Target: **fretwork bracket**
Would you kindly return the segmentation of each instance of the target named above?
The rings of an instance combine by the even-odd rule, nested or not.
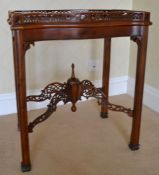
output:
[[[28,42],[30,41],[24,43],[24,48],[25,52],[31,48],[31,44],[33,46],[36,44],[32,41]]]
[[[109,102],[108,101],[105,95],[101,89],[102,88],[97,88],[93,85],[91,81],[87,80],[80,81],[75,77],[74,68],[74,64],[72,64],[72,75],[70,79],[68,79],[67,83],[57,83],[59,82],[52,83],[48,85],[42,90],[40,95],[35,95],[29,96],[27,97],[27,101],[42,102],[40,101],[50,100],[50,102],[47,106],[47,110],[33,121],[29,123],[28,129],[30,133],[31,132],[32,132],[34,127],[38,124],[44,121],[49,118],[52,113],[56,111],[57,105],[61,100],[64,104],[71,102],[72,104],[71,110],[74,112],[76,111],[76,105],[75,105],[78,100],[81,100],[81,97],[85,97],[87,99],[91,97],[93,97],[97,99],[98,100],[98,104],[110,110],[114,111],[123,112],[127,114],[131,117],[133,116],[133,112],[130,108],[126,108],[123,106],[113,104]]]
[[[142,38],[141,36],[131,36],[131,40],[135,42],[138,46],[140,46]]]

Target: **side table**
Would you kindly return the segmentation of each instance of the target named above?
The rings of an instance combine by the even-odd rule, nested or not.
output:
[[[101,118],[107,118],[108,114],[108,109],[115,111],[119,111],[127,113],[132,119],[132,128],[129,146],[130,150],[135,150],[139,149],[139,139],[141,119],[143,92],[145,68],[147,45],[149,24],[151,25],[149,12],[125,10],[88,10],[39,10],[17,11],[10,11],[8,21],[11,27],[13,43],[15,77],[18,119],[21,136],[22,159],[21,168],[23,172],[31,170],[28,133],[33,131],[34,127],[48,118],[56,109],[58,101],[63,101],[64,103],[71,102],[72,106],[71,111],[76,112],[76,103],[83,96],[86,98],[95,97],[101,106]],[[103,76],[102,77],[102,88],[97,88],[88,80],[81,81],[75,77],[74,64],[72,64],[72,76],[64,83],[55,82],[48,85],[43,89],[39,95],[26,96],[25,54],[28,49],[30,49],[30,45],[35,42],[47,40],[59,40],[82,39],[96,39],[99,38],[104,38]],[[111,38],[116,37],[128,37],[132,40],[137,43],[138,50],[137,59],[136,77],[134,101],[133,109],[129,109],[122,106],[113,104],[108,101],[109,73],[110,65]],[[47,109],[44,113],[28,124],[27,111],[27,101],[32,101],[39,102],[50,99]]]

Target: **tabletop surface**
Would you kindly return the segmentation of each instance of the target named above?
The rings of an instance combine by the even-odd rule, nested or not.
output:
[[[78,26],[83,25],[92,26],[105,25],[103,26],[130,25],[149,25],[151,24],[150,19],[150,13],[148,12],[143,11],[123,10],[99,10],[101,9],[93,10],[81,9],[77,9],[75,10],[35,10],[13,11],[9,11],[9,15],[8,22],[10,25],[12,29],[20,29],[22,26],[24,30],[24,28],[31,25],[35,27],[40,25],[46,27],[52,25],[50,26],[70,25],[74,25]]]

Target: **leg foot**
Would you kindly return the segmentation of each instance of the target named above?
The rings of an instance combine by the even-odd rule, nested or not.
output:
[[[133,151],[137,150],[141,147],[140,146],[139,144],[134,144],[130,143],[129,146],[129,148]]]
[[[31,171],[31,165],[29,164],[27,165],[22,163],[21,166],[21,170],[22,172],[26,172]]]
[[[100,114],[101,118],[104,118],[102,119],[107,118],[108,118],[108,113],[106,112],[101,112]]]

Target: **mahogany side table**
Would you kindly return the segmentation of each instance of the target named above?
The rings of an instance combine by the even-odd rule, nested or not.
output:
[[[72,106],[71,110],[75,113],[76,109],[75,103],[83,96],[86,98],[95,97],[101,106],[101,118],[107,118],[108,113],[108,109],[115,111],[119,111],[127,113],[132,119],[132,128],[129,146],[130,150],[135,150],[139,149],[139,141],[141,118],[142,105],[144,81],[146,56],[149,24],[151,25],[149,12],[124,10],[29,10],[27,11],[10,11],[8,21],[11,27],[13,43],[14,61],[16,92],[18,117],[18,121],[21,135],[21,140],[22,158],[21,169],[23,172],[31,170],[28,133],[33,131],[34,127],[48,118],[56,109],[58,101],[63,101],[64,103],[71,102]],[[88,80],[79,81],[75,76],[74,68],[74,64],[72,64],[72,76],[64,83],[55,82],[48,85],[43,89],[39,95],[26,96],[26,86],[25,63],[25,54],[28,49],[30,49],[30,45],[35,42],[47,40],[59,40],[82,39],[95,39],[98,38],[104,38],[104,44],[103,72],[102,81],[102,88],[97,88]],[[136,42],[138,47],[135,90],[133,109],[129,109],[122,106],[113,104],[108,101],[109,73],[110,67],[110,60],[111,38],[116,37],[127,37]],[[27,111],[27,101],[31,101],[40,102],[49,99],[50,101],[47,107],[47,110],[33,121],[28,124]]]

